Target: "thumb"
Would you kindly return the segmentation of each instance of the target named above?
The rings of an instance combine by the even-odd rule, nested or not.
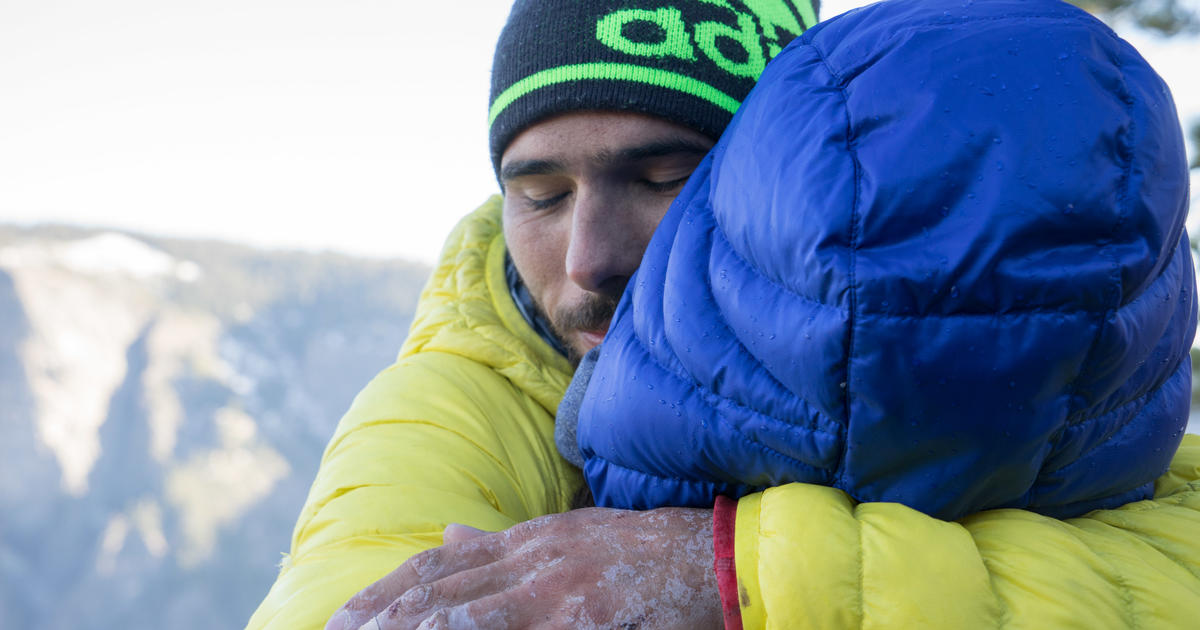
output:
[[[472,527],[456,523],[451,523],[444,528],[443,537],[443,544],[462,542],[483,536],[489,534],[489,532]]]

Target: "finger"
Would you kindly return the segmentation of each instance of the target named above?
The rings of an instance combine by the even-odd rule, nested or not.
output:
[[[399,567],[355,595],[335,613],[326,626],[326,630],[346,630],[358,628],[398,599],[416,585],[430,583],[449,575],[489,564],[503,556],[506,540],[503,536],[484,535],[466,541],[453,543],[424,551],[412,557]]]
[[[385,607],[389,603],[374,598],[366,594],[365,590],[355,596],[334,613],[325,626],[324,630],[353,630],[361,628],[375,630],[370,624],[374,614]]]
[[[473,527],[456,523],[451,523],[445,529],[443,533],[443,540],[445,544],[457,542],[461,542],[489,534],[490,533]]]
[[[490,564],[485,566],[453,574],[429,584],[418,584],[404,594],[375,617],[381,630],[411,629],[438,610],[454,608],[504,592],[520,582],[523,574],[510,560]]]
[[[529,590],[523,587],[519,587],[457,606],[439,609],[426,618],[417,626],[417,630],[506,630],[531,627],[528,602]],[[381,621],[381,630],[394,630]]]

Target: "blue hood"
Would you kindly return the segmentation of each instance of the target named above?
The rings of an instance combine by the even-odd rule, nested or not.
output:
[[[1061,517],[1148,497],[1182,437],[1190,402],[1190,348],[1197,318],[1193,271],[1185,225],[1188,175],[1178,118],[1167,87],[1135,50],[1098,21],[1074,7],[1052,0],[891,0],[845,14],[813,28],[772,61],[713,151],[697,170],[662,222],[618,308],[579,413],[579,443],[597,504],[617,507],[710,506],[718,493],[735,497],[791,481],[835,486],[861,501],[897,501],[946,519],[994,507],[1022,507]]]

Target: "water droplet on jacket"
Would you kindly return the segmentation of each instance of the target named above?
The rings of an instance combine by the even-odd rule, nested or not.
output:
[[[1074,205],[1069,203],[1066,206],[1063,210],[1063,213],[1069,215],[1073,213],[1074,211]]]
[[[956,285],[952,285],[951,289],[950,290],[950,296],[953,297],[958,297],[958,290]]]

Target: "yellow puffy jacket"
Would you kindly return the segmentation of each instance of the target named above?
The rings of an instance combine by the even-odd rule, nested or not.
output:
[[[275,584],[251,619],[248,628],[295,629],[320,628],[347,599],[421,550],[440,545],[442,529],[451,521],[496,531],[542,515],[565,511],[583,482],[579,472],[558,455],[553,438],[554,413],[571,376],[571,365],[539,338],[525,322],[510,297],[504,271],[505,247],[501,235],[499,198],[494,198],[460,223],[450,235],[440,261],[421,296],[415,320],[397,361],[378,375],[360,392],[334,432],[295,528],[289,555],[285,558]]]
[[[441,544],[441,530],[452,521],[495,531],[538,516],[564,511],[583,480],[558,454],[553,443],[553,414],[570,378],[570,366],[531,331],[512,303],[505,279],[499,201],[496,197],[458,224],[422,297],[416,319],[398,360],[364,388],[336,429],[297,524],[277,581],[250,621],[249,628],[294,629],[319,628],[344,601],[418,551]],[[745,628],[1184,628],[1200,621],[1200,439],[1188,437],[1153,499],[1063,522],[1016,510],[996,510],[948,524],[896,504],[854,504],[844,493],[827,487],[792,484],[741,499],[736,522],[736,560]]]

